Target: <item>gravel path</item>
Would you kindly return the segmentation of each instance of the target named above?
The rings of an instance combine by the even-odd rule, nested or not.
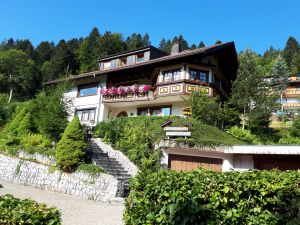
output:
[[[30,198],[38,202],[43,203],[49,206],[54,206],[60,209],[62,213],[62,224],[65,225],[123,225],[122,216],[124,208],[123,204],[111,203],[101,203],[72,196],[38,189],[31,187],[5,181],[0,178],[0,184],[2,184],[3,188],[0,188],[0,195],[11,194],[18,198]]]

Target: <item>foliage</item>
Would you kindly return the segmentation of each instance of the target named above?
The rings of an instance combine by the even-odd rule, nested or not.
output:
[[[290,144],[295,145],[293,144],[297,145],[300,145],[300,137],[285,136],[287,137],[283,137],[279,140],[279,144]]]
[[[20,50],[13,49],[5,51],[0,51],[0,92],[9,94],[8,102],[10,102],[14,92],[20,97],[23,96],[28,96],[28,93],[32,92],[32,84],[34,81],[35,73],[34,62],[26,56],[26,54]]]
[[[28,134],[21,137],[21,142],[22,146],[26,147],[30,147],[35,146],[43,148],[49,147],[51,146],[51,142],[48,138],[43,135],[39,134]]]
[[[103,168],[97,165],[91,164],[81,163],[83,164],[80,164],[77,170],[77,171],[81,171],[89,174],[92,176],[96,176],[102,173],[104,173],[104,172]]]
[[[235,137],[243,142],[251,144],[260,144],[260,142],[258,138],[248,130],[242,130],[244,129],[237,127],[239,126],[233,126],[227,130],[227,134],[228,133]]]
[[[53,207],[49,208],[45,204],[40,204],[32,200],[28,199],[21,200],[10,195],[0,196],[0,224],[20,224],[43,225],[47,225],[51,224],[53,225],[57,225],[61,224],[61,215],[58,209]]]
[[[290,131],[291,136],[295,137],[299,137],[300,139],[300,116],[299,116],[293,121]]]
[[[9,96],[6,94],[1,94],[0,92],[0,127],[4,126],[10,119],[18,104],[17,102],[12,102],[8,103]]]
[[[56,150],[56,161],[57,165],[61,170],[69,172],[73,171],[83,162],[87,145],[85,138],[85,132],[77,116],[74,117],[74,118],[68,125],[64,132],[62,139],[58,142]]]
[[[204,123],[212,126],[216,126],[222,129],[235,125],[239,124],[240,120],[239,116],[239,112],[234,108],[230,106],[226,103],[220,104],[218,97],[209,97],[200,91],[192,93],[188,103],[191,109],[192,113],[192,117],[203,122]]]
[[[155,150],[155,143],[156,143],[164,138],[165,134],[161,126],[162,123],[168,120],[172,120],[173,122],[172,126],[189,126],[189,129],[192,133],[192,139],[182,140],[178,139],[178,141],[182,141],[194,146],[201,146],[205,145],[208,146],[231,145],[241,142],[230,135],[225,133],[214,127],[212,127],[194,119],[187,119],[180,117],[170,116],[172,117],[151,117],[146,116],[142,117],[118,118],[100,123],[99,123],[94,130],[94,136],[99,137],[121,151],[138,166],[142,170],[156,170],[159,168],[161,155],[160,151]]]
[[[300,46],[298,41],[293,37],[289,37],[287,41],[284,49],[283,50],[283,56],[286,62],[289,69],[291,69],[293,60],[295,55],[300,52]]]
[[[277,58],[273,68],[272,79],[272,84],[271,84],[274,91],[280,95],[284,91],[288,84],[289,72],[288,68],[285,62],[281,56],[279,55]]]
[[[22,120],[20,124],[19,125],[16,130],[17,134],[21,136],[27,134],[31,133],[31,132],[33,129],[32,117],[30,112],[27,112],[25,116]]]
[[[240,64],[236,79],[233,84],[232,96],[230,100],[231,104],[235,105],[242,113],[242,118],[243,130],[248,122],[249,129],[256,132],[260,132],[268,128],[272,111],[278,106],[275,102],[276,96],[272,92],[269,83],[265,81],[260,67],[257,66],[256,58],[256,54],[252,51],[248,49],[240,54],[239,57]]]
[[[161,170],[156,173],[149,174],[141,173],[136,176],[131,183],[131,191],[129,196],[126,200],[126,210],[124,216],[125,224],[131,225],[146,224],[181,224],[185,225],[194,224],[282,224],[296,224],[299,219],[300,189],[300,173],[296,171],[291,172],[267,171],[233,172],[221,173],[201,169],[191,172],[178,172],[166,170]]]

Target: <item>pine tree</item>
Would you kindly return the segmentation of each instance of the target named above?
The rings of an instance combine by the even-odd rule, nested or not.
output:
[[[201,41],[198,46],[198,48],[202,48],[206,46],[205,45],[203,41]]]
[[[171,52],[172,44],[172,42],[168,39],[166,42],[165,38],[163,38],[160,43],[159,45],[159,49],[167,53],[170,53]]]
[[[293,37],[289,37],[288,41],[286,43],[285,47],[283,51],[283,57],[285,60],[289,69],[291,69],[292,63],[294,56],[297,52],[300,52],[300,46],[297,40]]]
[[[85,138],[85,132],[77,116],[74,117],[74,118],[68,125],[64,132],[62,139],[58,142],[56,150],[56,162],[58,167],[64,171],[71,172],[75,170],[84,160],[85,152],[87,145]]]
[[[192,44],[191,47],[191,49],[196,49],[197,48],[196,44]]]

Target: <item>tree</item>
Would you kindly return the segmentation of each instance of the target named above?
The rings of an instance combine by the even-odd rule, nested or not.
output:
[[[292,62],[294,57],[297,52],[300,52],[300,46],[297,40],[293,37],[289,37],[288,41],[287,41],[284,49],[283,50],[283,57],[285,60],[290,70],[291,68]]]
[[[191,47],[191,49],[196,49],[197,48],[196,44],[192,44]]]
[[[292,75],[294,75],[300,73],[300,52],[296,52],[294,56],[291,64],[291,68],[290,70]]]
[[[98,28],[93,28],[88,37],[87,36],[81,44],[80,43],[78,58],[79,58],[80,66],[80,72],[86,72],[96,70],[98,67],[97,60],[99,59],[100,55],[100,34]]]
[[[288,68],[285,62],[281,56],[280,55],[278,56],[273,68],[272,79],[271,85],[276,95],[280,96],[281,102],[282,105],[282,98],[283,92],[286,88],[288,84],[289,73]],[[282,109],[283,111],[283,108]]]
[[[198,44],[198,48],[202,48],[206,46],[205,45],[203,41],[202,41]]]
[[[173,42],[174,43],[178,42],[180,46],[182,51],[185,50],[189,49],[189,47],[188,43],[181,34],[177,37],[177,36],[174,37]]]
[[[55,156],[57,165],[60,169],[64,171],[71,172],[75,170],[80,164],[84,162],[85,151],[87,147],[87,143],[85,139],[85,132],[77,116],[74,117],[74,118],[68,125],[64,132],[62,139],[58,142],[56,150],[56,154]]]
[[[166,41],[165,38],[163,38],[160,43],[159,45],[159,49],[167,53],[170,53],[171,51],[172,46],[172,42],[169,40]]]
[[[28,58],[26,54],[22,50],[11,49],[9,50],[0,52],[0,91],[9,93],[8,103],[10,102],[13,96],[13,93],[16,93],[20,97],[28,97],[33,94],[34,90],[34,82],[35,72],[34,61]]]
[[[214,43],[217,45],[218,44],[222,44],[222,41],[218,40]]]
[[[242,111],[242,127],[244,130],[247,120],[249,124],[249,128],[255,129],[259,128],[259,119],[267,120],[266,122],[268,124],[271,113],[275,107],[275,103],[274,95],[271,94],[271,90],[269,85],[264,79],[259,68],[256,63],[256,54],[252,51],[248,49],[239,55],[239,59],[240,65],[237,74],[237,78],[233,84],[232,95],[230,101],[230,103],[236,106]],[[262,128],[266,128],[263,125]]]
[[[43,41],[36,47],[35,52],[35,60],[37,65],[40,66],[45,62],[50,60],[51,58],[52,53],[54,48],[54,44],[53,42]]]
[[[125,42],[126,46],[127,51],[128,50],[132,50],[146,46],[144,42],[145,41],[141,35],[141,34],[134,33],[129,37],[127,38]]]
[[[125,47],[122,35],[119,33],[117,33],[105,32],[103,36],[101,36],[99,44],[100,44],[99,53],[98,57],[102,57],[118,53],[124,51]]]

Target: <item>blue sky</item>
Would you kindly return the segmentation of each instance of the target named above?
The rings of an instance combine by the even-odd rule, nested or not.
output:
[[[108,0],[104,1],[98,0],[39,0],[0,0],[0,41],[12,37],[16,39],[30,39],[36,45],[43,40],[53,41],[57,43],[61,38],[66,40],[76,37],[87,36],[93,27],[98,27],[101,33],[107,30],[122,33],[125,37],[133,32],[144,33],[148,32],[153,45],[157,47],[162,37],[171,38],[181,33],[189,43],[198,43],[202,40],[208,45],[212,44],[219,39],[223,41],[235,41],[238,51],[250,47],[260,54],[271,45],[277,48],[283,48],[288,36],[295,36],[300,42],[300,0],[294,0],[248,0],[154,0],[150,1],[132,0]]]

